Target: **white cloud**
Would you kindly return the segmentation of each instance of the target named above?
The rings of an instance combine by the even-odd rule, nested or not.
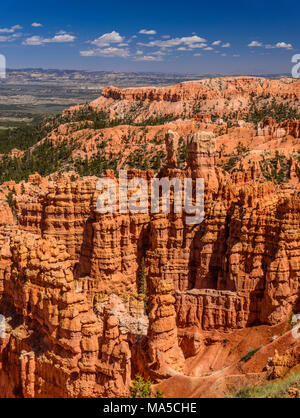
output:
[[[29,38],[27,38],[27,39],[23,41],[23,45],[42,45],[44,42],[45,41],[42,37],[38,36],[33,36]]]
[[[218,41],[214,41],[212,44],[213,46],[217,46],[221,44],[222,41],[220,40],[216,40]]]
[[[17,37],[10,35],[6,36],[0,36],[0,42],[11,42],[17,39],[15,38]]]
[[[261,42],[253,41],[247,45],[249,46],[247,47],[262,47],[263,45]]]
[[[136,53],[136,55],[142,55],[143,53],[143,51],[141,50],[137,50]]]
[[[34,22],[30,25],[33,27],[41,27],[44,26],[40,23]]]
[[[267,49],[281,48],[288,49],[293,49],[293,48],[292,44],[284,42],[278,42],[274,45],[271,45],[269,44],[264,47]]]
[[[211,47],[205,47],[204,50],[209,51],[213,50],[213,48]]]
[[[221,56],[225,56],[224,57],[228,55],[226,53],[222,53]]]
[[[190,43],[189,48],[192,49],[203,48],[207,47],[207,44],[205,43],[196,43],[194,44],[195,43],[191,44]]]
[[[222,46],[223,48],[227,48],[231,46],[231,45],[228,41],[226,44],[225,42]]]
[[[233,57],[240,57],[240,55],[238,54],[233,54]]]
[[[200,53],[196,53],[192,55],[196,56],[202,56],[202,54]]]
[[[98,56],[111,58],[114,57],[128,58],[130,55],[128,48],[122,49],[123,48],[109,47],[107,48],[100,48],[92,50],[82,51],[80,51],[80,55],[83,56]]]
[[[23,45],[32,46],[42,45],[48,43],[66,43],[73,42],[76,38],[75,36],[71,35],[64,33],[66,34],[58,34],[54,36],[51,38],[44,38],[40,36],[33,36],[23,41]]]
[[[17,30],[21,30],[22,28],[23,27],[19,25],[15,25],[10,28],[4,28],[0,29],[0,33],[13,33]]]
[[[162,58],[159,56],[147,55],[145,56],[144,56],[136,58],[136,61],[162,61]]]
[[[283,48],[290,49],[294,48],[292,46],[292,44],[288,43],[290,44],[288,44],[284,42],[279,42],[276,44],[276,48]]]
[[[139,34],[150,35],[155,35],[157,32],[156,31],[151,29],[152,30],[143,29],[139,31]]]
[[[47,42],[63,42],[61,43],[68,42],[73,42],[76,38],[75,36],[67,34],[64,34],[60,35],[56,35],[52,38],[48,39]]]
[[[12,42],[16,40],[21,36],[23,35],[20,33],[13,33],[15,34],[5,35],[1,35],[0,38],[0,42]]]
[[[118,32],[114,31],[110,32],[112,33],[106,33],[101,36],[93,41],[91,43],[99,47],[106,47],[113,43],[121,43],[124,41],[124,37],[121,36]]]
[[[163,35],[162,38],[165,39],[169,39],[170,37],[170,35]]]
[[[83,56],[95,56],[95,51],[93,50],[87,50],[85,51],[80,51],[80,55]]]
[[[169,39],[164,41],[162,40],[151,41],[151,42],[145,44],[141,43],[139,45],[150,47],[155,47],[155,46],[159,47],[163,47],[167,48],[174,47],[182,45],[190,46],[197,43],[205,43],[206,41],[207,40],[196,35],[193,36],[189,37],[175,38]]]
[[[293,49],[293,48],[292,44],[284,42],[278,42],[274,45],[268,44],[265,45],[261,42],[256,41],[252,41],[252,42],[248,44],[248,47],[263,47],[266,49],[284,48],[285,49]]]

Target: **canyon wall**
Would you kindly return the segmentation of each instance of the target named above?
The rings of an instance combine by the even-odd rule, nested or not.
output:
[[[137,123],[157,115],[167,115],[187,117],[191,117],[199,112],[199,103],[201,103],[201,112],[210,114],[227,115],[231,112],[236,112],[241,115],[249,112],[250,98],[257,99],[268,104],[273,98],[278,102],[286,103],[291,102],[299,109],[300,85],[299,80],[284,78],[277,80],[270,80],[258,77],[226,77],[185,82],[173,86],[161,87],[129,88],[123,89],[110,86],[103,89],[99,98],[90,103],[90,109],[108,111],[111,118],[127,118],[132,119]],[[66,115],[80,109],[80,105],[65,111]]]
[[[289,319],[292,312],[299,310],[300,250],[299,228],[300,224],[299,177],[294,169],[294,186],[277,186],[263,179],[259,165],[238,166],[230,177],[216,166],[216,140],[212,133],[200,132],[187,136],[187,167],[183,170],[177,169],[176,157],[179,136],[169,131],[166,135],[167,163],[157,177],[204,179],[205,189],[204,203],[205,219],[199,225],[187,225],[185,213],[117,213],[99,214],[96,209],[98,194],[95,177],[76,179],[65,178],[42,186],[37,194],[26,191],[16,197],[17,221],[7,215],[7,206],[1,207],[7,221],[0,226],[0,281],[1,313],[6,319],[6,337],[0,339],[0,385],[3,396],[36,397],[127,396],[130,383],[137,372],[157,381],[182,373],[187,358],[198,353],[200,335],[204,332],[218,330],[227,332],[261,323],[273,325]],[[144,313],[144,296],[137,293],[144,258],[147,281],[148,303]],[[150,186],[153,172],[131,171],[127,177],[142,176]],[[183,335],[188,336],[189,345],[185,343]],[[108,171],[107,176],[114,179],[114,174]]]

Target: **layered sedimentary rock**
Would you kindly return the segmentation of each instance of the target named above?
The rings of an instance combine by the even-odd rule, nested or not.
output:
[[[195,356],[209,332],[229,332],[259,323],[274,325],[289,319],[291,313],[299,309],[300,253],[300,224],[299,181],[297,163],[291,161],[293,185],[276,186],[264,179],[259,163],[239,164],[230,176],[215,166],[216,138],[212,133],[198,132],[186,138],[187,162],[185,170],[177,168],[178,134],[168,131],[166,138],[167,164],[156,177],[181,180],[203,178],[205,186],[203,222],[193,225],[186,222],[187,212],[177,213],[171,205],[170,213],[121,213],[117,210],[112,213],[100,214],[97,210],[97,179],[93,177],[78,179],[65,178],[39,187],[39,193],[34,193],[28,188],[16,197],[17,223],[11,218],[0,229],[0,313],[6,317],[6,338],[0,338],[0,386],[4,396],[34,397],[127,396],[129,385],[137,372],[156,381],[184,373],[187,358]],[[142,177],[149,187],[153,178],[153,172],[132,171],[127,173],[129,182],[134,177]],[[145,275],[148,303],[144,312],[144,295],[138,295],[139,281]],[[119,184],[113,173],[107,172],[107,177]],[[171,203],[175,200],[171,192]]]
[[[147,329],[147,319],[142,314],[139,319],[132,317],[119,299],[113,297],[99,308],[99,297],[97,306],[93,305],[74,277],[72,271],[72,262],[64,244],[49,236],[46,240],[28,232],[12,232],[10,242],[6,244],[7,257],[2,256],[6,261],[5,272],[1,271],[1,311],[6,319],[6,334],[1,340],[1,369],[0,378],[3,396],[46,397],[127,396],[131,377],[131,351],[139,338],[145,336]]]
[[[299,364],[300,358],[300,345],[297,345],[287,350],[285,353],[280,355],[276,349],[274,355],[270,360],[268,365],[270,369],[270,378],[276,379],[284,377],[291,369]]]
[[[224,330],[242,328],[246,326],[249,313],[249,300],[244,297],[238,296],[236,292],[210,289],[193,289],[185,292],[176,292],[176,308],[178,325],[181,329],[192,327],[196,327],[205,330],[211,330],[215,329]]]
[[[256,77],[224,77],[216,79],[206,79],[181,83],[174,86],[160,87],[133,88],[123,89],[111,86],[103,89],[99,98],[90,103],[90,109],[109,111],[111,118],[133,118],[138,122],[156,115],[163,115],[168,114],[187,117],[197,114],[199,103],[201,103],[201,111],[209,114],[213,113],[222,116],[234,111],[241,115],[248,112],[249,106],[249,98],[259,98],[268,104],[271,97],[281,102],[293,101],[297,107],[300,94],[300,84],[298,80],[288,79],[272,80]],[[69,109],[66,113],[80,109],[77,107]]]
[[[149,345],[149,365],[154,377],[166,377],[181,371],[183,367],[184,357],[178,343],[174,292],[175,288],[179,284],[176,280],[180,274],[180,265],[178,267],[175,259],[173,264],[169,258],[172,253],[180,256],[180,254],[176,249],[176,236],[173,242],[166,242],[164,238],[168,238],[168,233],[169,225],[163,217],[159,216],[152,221],[150,233],[152,238],[152,246],[148,252],[147,262],[149,263],[148,279],[149,299],[149,327],[148,331]],[[175,228],[179,235],[183,229]],[[167,249],[170,244],[169,250]]]
[[[7,201],[2,200],[2,202],[0,199],[0,229],[1,229],[6,226],[4,225],[12,224],[15,222],[12,211],[7,202]]]
[[[165,139],[167,154],[167,167],[170,168],[176,168],[177,164],[177,153],[179,136],[177,133],[170,130],[168,130],[166,134]]]
[[[214,134],[210,132],[200,132],[188,135],[187,140],[187,160],[188,168],[187,172],[190,177],[194,179],[199,178],[204,179],[205,190],[209,193],[216,194],[219,188],[218,180],[215,167],[216,149],[216,142]]]
[[[288,135],[298,138],[300,137],[300,120],[290,120],[279,123],[276,123],[275,119],[270,118],[266,118],[264,121],[258,124],[257,132],[258,136],[269,136],[275,138],[279,138],[284,137]]]
[[[1,372],[1,383],[5,387],[3,396],[43,397],[52,396],[64,397],[69,396],[80,396],[90,391],[90,378],[95,370],[95,364],[98,354],[98,341],[99,327],[96,317],[88,303],[84,294],[77,292],[72,272],[70,258],[64,245],[58,242],[52,237],[45,240],[27,232],[17,232],[12,234],[7,246],[11,251],[11,258],[3,274],[3,288],[1,306],[2,313],[6,319],[6,334],[1,346],[2,367]]]

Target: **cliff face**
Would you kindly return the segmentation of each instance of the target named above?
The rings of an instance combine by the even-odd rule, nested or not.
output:
[[[275,119],[270,118],[266,118],[263,122],[259,123],[257,132],[258,136],[263,136],[267,137],[267,136],[275,138],[280,138],[285,137],[289,135],[299,139],[300,135],[300,120],[290,120],[279,123],[276,123]]]
[[[231,177],[215,166],[216,140],[212,133],[194,133],[187,138],[187,167],[180,171],[176,166],[178,135],[168,131],[166,138],[168,161],[158,176],[180,179],[202,177],[205,183],[205,220],[199,225],[186,225],[185,213],[149,214],[118,213],[101,215],[96,211],[97,190],[95,177],[72,180],[64,178],[59,182],[40,185],[39,193],[24,194],[16,197],[18,222],[14,225],[10,217],[6,225],[1,225],[0,281],[1,313],[6,317],[6,333],[0,344],[1,361],[0,384],[4,396],[43,397],[126,396],[132,379],[138,371],[156,381],[184,373],[189,358],[198,355],[205,345],[205,333],[232,332],[259,323],[274,325],[288,320],[291,314],[300,309],[299,289],[300,269],[300,226],[299,177],[295,171],[293,187],[275,187],[273,183],[264,181],[258,164],[237,167]],[[136,296],[143,257],[145,261],[148,295],[147,316],[144,312],[142,296]],[[132,171],[128,177],[143,176],[149,185],[154,173]]]
[[[234,95],[248,96],[252,93],[263,94],[267,95],[270,93],[283,97],[288,94],[291,98],[299,93],[299,82],[291,79],[271,80],[267,80],[263,78],[255,77],[242,77],[226,77],[210,79],[206,79],[198,81],[190,81],[182,83],[169,87],[154,87],[121,89],[114,87],[107,87],[103,89],[102,96],[108,99],[119,100],[124,100],[147,101],[147,100],[176,102],[200,97],[207,92],[211,97],[217,91],[219,96],[230,97]],[[293,83],[293,91],[291,91],[290,84]]]
[[[270,97],[282,102],[294,101],[296,107],[300,96],[300,84],[298,80],[288,79],[272,80],[256,77],[223,77],[225,78],[207,79],[198,81],[181,83],[171,87],[154,87],[121,89],[114,87],[107,87],[103,89],[99,98],[89,104],[92,109],[109,111],[111,118],[133,117],[138,122],[156,115],[180,115],[191,116],[197,112],[197,104],[201,103],[201,112],[225,115],[233,111],[242,114],[249,111],[249,98],[258,98],[264,102],[268,103]],[[78,106],[67,111],[68,112],[78,110]]]
[[[99,326],[95,315],[87,302],[85,295],[77,291],[72,272],[72,263],[64,245],[51,236],[46,240],[30,233],[16,231],[11,234],[10,243],[7,244],[6,267],[1,277],[3,284],[1,307],[7,323],[5,337],[2,341],[1,348],[2,367],[1,372],[1,386],[3,386],[3,396],[45,397],[53,395],[59,397],[84,394],[90,384],[86,376],[90,376],[95,369],[95,361],[98,355],[98,342]],[[7,257],[11,250],[11,258]],[[71,379],[76,375],[78,379]]]
[[[141,319],[133,318],[118,297],[90,299],[88,292],[84,291],[80,282],[75,280],[72,271],[73,264],[64,244],[51,236],[46,239],[23,231],[11,231],[10,240],[2,250],[1,260],[4,265],[1,271],[1,311],[6,319],[6,332],[1,341],[1,372],[0,376],[2,396],[43,397],[72,397],[127,396],[131,377],[131,350],[137,339],[145,335],[147,328],[147,318],[140,314],[140,309],[130,309]]]
[[[297,108],[300,94],[298,81],[237,77],[185,83],[172,87],[136,89],[103,88],[101,97],[90,104],[91,109],[109,111],[111,118],[126,118],[130,113],[135,123],[157,115],[169,114],[191,118],[148,127],[124,125],[105,129],[91,129],[78,123],[66,123],[51,132],[47,138],[55,147],[67,140],[76,143],[73,156],[88,156],[97,152],[99,143],[104,142],[103,152],[107,157],[119,155],[117,168],[123,167],[126,158],[143,147],[150,153],[165,150],[166,161],[156,174],[150,170],[127,170],[128,181],[136,177],[143,178],[149,188],[153,179],[170,178],[182,182],[189,178],[195,191],[197,178],[204,180],[204,221],[194,225],[187,222],[188,210],[176,214],[173,208],[175,193],[171,191],[171,213],[151,213],[149,200],[147,213],[114,213],[100,214],[97,210],[97,177],[80,177],[75,172],[43,178],[37,174],[30,176],[27,183],[17,184],[11,181],[0,185],[0,313],[5,319],[5,333],[0,333],[0,391],[3,397],[105,397],[128,396],[129,387],[137,372],[161,385],[168,396],[203,396],[221,392],[224,383],[241,385],[252,379],[280,376],[299,364],[299,340],[292,336],[289,321],[292,314],[300,311],[300,168],[297,155],[299,148],[299,121],[276,122],[269,117],[256,126],[239,120],[231,129],[221,118],[213,121],[211,115],[224,116],[229,108],[241,115],[248,110],[250,96],[267,103],[274,96],[281,104],[292,100]],[[243,364],[242,357],[262,345],[252,361]],[[104,175],[119,184],[112,170]],[[188,203],[195,203],[195,195],[191,195]],[[201,114],[195,106],[201,100]]]

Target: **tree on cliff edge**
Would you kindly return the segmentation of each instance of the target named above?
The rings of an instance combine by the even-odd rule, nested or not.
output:
[[[152,398],[150,397],[159,398],[163,398],[163,394],[161,390],[160,391],[159,387],[153,395],[155,396],[152,396],[152,386],[150,380],[145,381],[143,377],[139,375],[137,375],[135,379],[132,383],[132,385],[129,389],[131,398]]]
[[[146,279],[145,264],[145,260],[146,259],[142,258],[141,265],[140,275],[138,285],[138,294],[140,294],[144,295],[146,292]]]
[[[143,256],[141,263],[141,267],[139,279],[138,284],[138,294],[144,296],[144,300],[145,312],[147,309],[147,284],[146,277],[145,264],[145,260]]]
[[[151,383],[149,380],[145,381],[142,376],[137,375],[135,380],[132,382],[132,386],[129,389],[131,398],[151,398]]]

